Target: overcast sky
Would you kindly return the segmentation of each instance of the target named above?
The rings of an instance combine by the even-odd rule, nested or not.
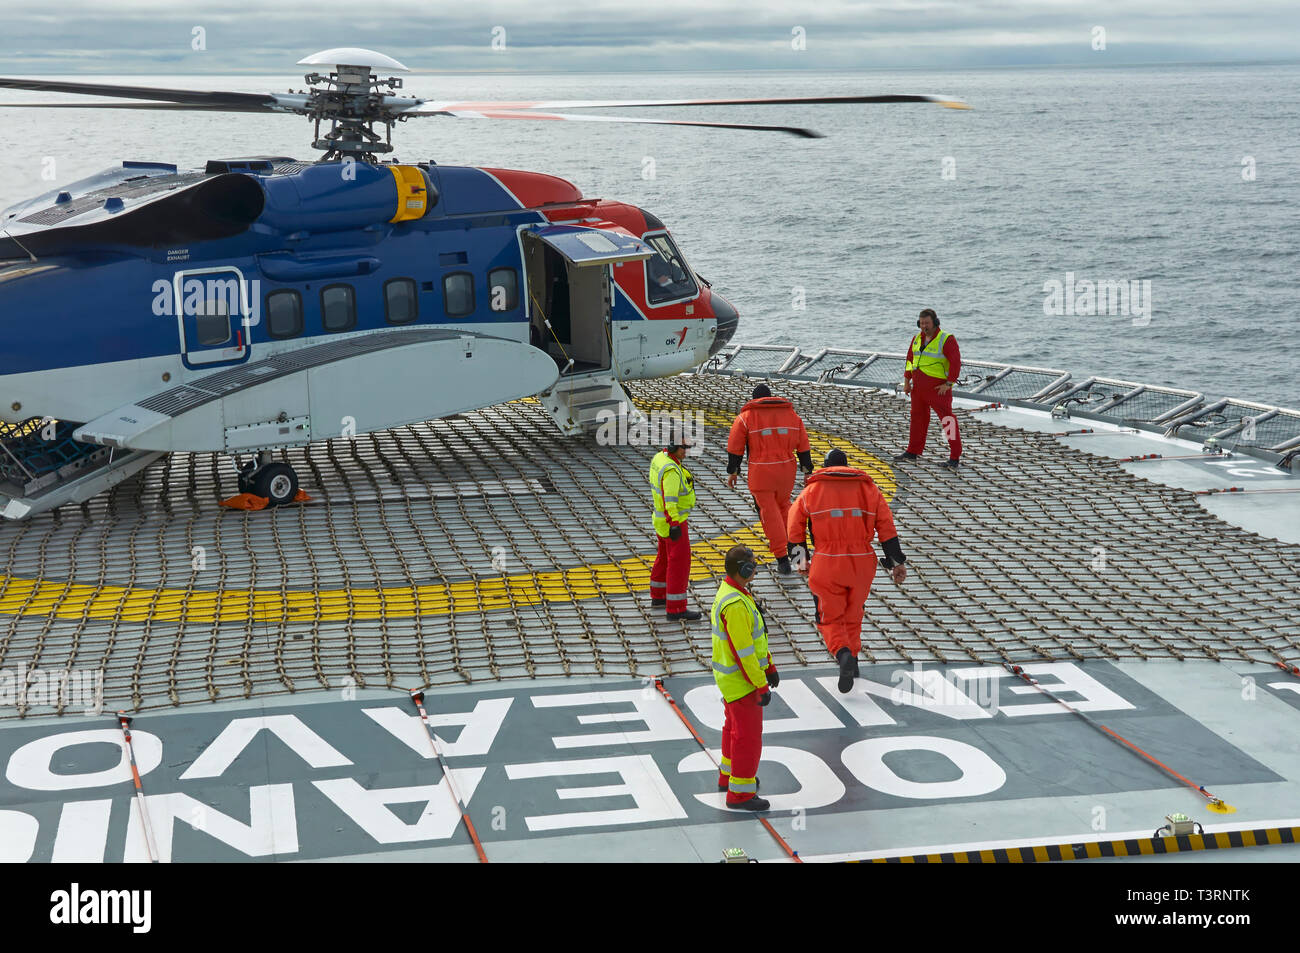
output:
[[[1292,0],[1243,0],[1237,3],[1165,0],[1137,4],[1123,0],[969,0],[817,0],[801,4],[771,0],[507,0],[461,3],[432,0],[285,0],[178,3],[167,0],[65,0],[46,4],[0,0],[0,72],[279,73],[305,54],[330,47],[358,45],[381,50],[419,71],[586,71],[656,69],[771,69],[936,68],[1036,64],[1126,65],[1135,63],[1300,60],[1300,4]],[[1105,50],[1093,50],[1096,27],[1104,28]],[[205,49],[194,49],[196,27]]]

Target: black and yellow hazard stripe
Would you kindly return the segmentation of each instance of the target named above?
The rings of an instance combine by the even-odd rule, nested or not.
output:
[[[1031,863],[1110,857],[1126,857],[1242,847],[1300,843],[1300,826],[1237,830],[1192,835],[1054,844],[930,854],[918,854],[873,858],[868,861],[848,861],[880,863]]]

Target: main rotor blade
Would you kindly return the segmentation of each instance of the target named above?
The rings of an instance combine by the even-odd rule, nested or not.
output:
[[[90,83],[79,83],[43,80],[6,78],[0,77],[0,89],[6,88],[30,91],[66,93],[148,100],[193,105],[256,107],[261,106],[269,107],[275,104],[276,98],[269,94],[211,91],[186,90]]]
[[[638,118],[576,114],[563,114],[526,111],[518,112],[495,110],[434,110],[418,109],[402,112],[399,117],[446,117],[460,119],[534,120],[604,122],[670,125],[781,132],[807,138],[822,138],[823,134],[810,129],[786,126],[720,122]]]
[[[454,111],[517,111],[537,109],[556,110],[579,108],[630,108],[668,106],[799,104],[882,104],[922,102],[939,104],[949,108],[966,109],[971,108],[962,101],[946,97],[910,94],[882,94],[876,95],[819,96],[813,97],[718,99],[654,100],[586,100],[518,102],[425,102],[426,108]]]
[[[280,111],[272,107],[263,105],[249,106],[245,105],[165,103],[136,103],[132,102],[118,103],[10,103],[0,102],[0,108],[77,109],[124,109],[180,111],[235,112],[243,113],[274,112]]]

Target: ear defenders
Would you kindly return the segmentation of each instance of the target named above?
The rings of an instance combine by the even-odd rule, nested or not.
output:
[[[741,563],[738,569],[742,576],[747,577],[752,577],[756,572],[758,567],[756,562],[751,558]]]
[[[758,565],[757,560],[752,550],[746,547],[745,554],[738,562],[733,564],[736,571],[741,578],[748,578],[753,576],[757,573]]]
[[[933,314],[929,315],[934,322],[936,330],[940,328],[940,324],[939,320],[936,315]],[[917,327],[921,329],[921,320],[918,316]]]

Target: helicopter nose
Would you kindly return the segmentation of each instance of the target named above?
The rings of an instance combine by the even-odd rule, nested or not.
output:
[[[717,331],[709,351],[710,356],[715,354],[730,342],[738,327],[739,318],[736,308],[714,290],[711,297],[711,303],[717,322]]]

